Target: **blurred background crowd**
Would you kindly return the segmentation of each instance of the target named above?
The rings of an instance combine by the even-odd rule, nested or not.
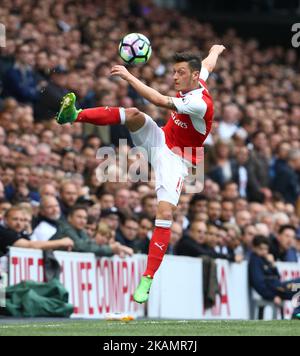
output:
[[[126,171],[110,165],[109,170],[122,178],[122,183],[102,182],[95,172],[102,160],[95,157],[100,147],[111,146],[115,151],[126,153],[132,145],[127,129],[121,126],[99,128],[80,124],[58,126],[54,119],[62,96],[69,91],[75,92],[81,108],[100,106],[137,107],[150,115],[161,127],[166,123],[170,113],[147,103],[131,89],[125,81],[110,77],[110,68],[119,61],[117,52],[120,39],[128,32],[141,32],[151,39],[154,56],[147,65],[130,69],[136,76],[164,94],[175,95],[172,85],[172,56],[174,52],[188,50],[206,55],[212,44],[221,43],[228,47],[207,83],[215,102],[215,122],[205,147],[205,182],[202,194],[182,194],[172,229],[172,236],[168,253],[191,256],[207,256],[239,262],[250,258],[253,238],[258,235],[267,237],[275,261],[300,262],[300,139],[300,61],[295,49],[276,46],[262,47],[257,39],[241,39],[233,28],[217,34],[212,25],[184,15],[174,8],[160,8],[150,0],[132,1],[126,0],[110,1],[106,0],[64,1],[1,0],[0,22],[6,25],[6,47],[0,49],[0,253],[5,255],[9,246],[94,252],[97,256],[128,255],[147,252],[156,214],[157,202],[153,183],[132,183]],[[128,140],[128,146],[118,146],[121,138]],[[138,158],[128,155],[128,163],[132,163]]]

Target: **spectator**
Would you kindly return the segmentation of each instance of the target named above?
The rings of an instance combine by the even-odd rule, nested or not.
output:
[[[99,221],[106,223],[110,228],[115,238],[116,231],[118,230],[118,229],[120,225],[120,220],[122,216],[123,218],[123,214],[121,214],[117,208],[113,207],[114,208],[106,209],[102,210],[101,215],[101,220]]]
[[[277,168],[273,182],[273,189],[281,194],[284,198],[287,203],[295,204],[300,196],[300,185],[298,172],[300,172],[300,150],[292,150],[289,154],[286,166],[281,164],[280,168]]]
[[[223,200],[221,204],[221,219],[220,217],[221,223],[233,223],[235,219],[234,214],[234,204],[232,201],[228,200]]]
[[[62,229],[54,236],[53,235],[52,240],[58,240],[65,236],[69,237],[73,240],[74,244],[74,252],[78,252],[93,253],[97,256],[111,256],[114,254],[118,254],[123,255],[124,253],[128,255],[132,255],[133,250],[127,248],[117,243],[113,243],[109,245],[97,245],[95,241],[91,240],[85,231],[86,226],[88,217],[87,208],[79,206],[75,206],[70,212],[67,219],[68,222],[62,222],[64,225]]]
[[[216,155],[216,164],[212,170],[208,173],[209,177],[214,181],[220,186],[223,187],[225,183],[232,180],[233,174],[233,168],[230,159],[231,151],[230,153],[231,148],[229,142],[220,140],[216,143],[215,147]]]
[[[260,222],[260,219],[262,215],[267,213],[266,209],[264,205],[257,202],[251,202],[249,205],[249,211],[251,215],[253,222]],[[268,222],[268,219],[267,220]]]
[[[151,239],[154,226],[153,221],[146,216],[144,217],[140,217],[139,222],[139,229],[134,249],[136,253],[148,254],[150,239]]]
[[[300,262],[300,237],[298,234],[296,237],[296,244],[297,258],[299,264]]]
[[[141,213],[141,203],[139,193],[133,189],[131,189],[130,192],[130,196],[129,205],[130,209],[133,213],[138,214],[140,211]]]
[[[115,206],[120,210],[127,210],[129,206],[130,195],[130,191],[127,189],[122,189],[124,188],[117,190],[116,194],[115,195]]]
[[[168,254],[174,255],[176,253],[176,249],[179,242],[183,237],[183,230],[182,225],[176,222],[173,222],[171,229],[171,233],[170,242],[168,249]]]
[[[0,127],[0,144],[1,146],[4,145],[6,137],[6,134],[4,129],[2,128],[4,127]]]
[[[139,224],[138,220],[134,217],[130,216],[125,216],[122,220],[119,229],[117,230],[116,237],[116,241],[124,245],[133,249],[134,249],[136,243],[137,237],[139,230]]]
[[[40,167],[43,167],[48,165],[50,161],[51,155],[51,148],[48,144],[42,143],[37,146],[37,153],[35,156],[35,164]],[[41,170],[40,170],[41,172],[43,171]]]
[[[184,194],[182,193],[180,197],[177,211],[178,213],[179,211],[183,219],[182,222],[182,226],[185,231],[188,228],[189,224],[190,223],[188,218],[189,212],[189,205],[191,198],[188,194]]]
[[[21,206],[24,204],[28,205],[27,204],[28,203],[22,203],[18,205],[21,207],[23,207],[24,225],[24,233],[29,236],[32,234],[32,226],[33,214],[33,210],[30,205],[31,204],[28,204],[30,206]]]
[[[220,221],[221,215],[221,204],[219,201],[215,200],[212,200],[208,202],[208,213],[209,221],[212,225],[213,224],[221,225],[221,219]]]
[[[229,250],[228,246],[229,242],[229,237],[227,229],[224,227],[226,224],[223,225],[218,227],[217,240],[217,246],[215,247],[215,251],[224,255],[228,255],[229,254]]]
[[[207,227],[205,223],[201,222],[196,222],[191,224],[191,226],[189,230],[189,234],[185,236],[181,239],[177,245],[176,250],[176,255],[181,255],[193,257],[199,257],[205,254],[205,250],[203,246],[206,240]]]
[[[101,246],[105,245],[109,245],[109,243],[111,243],[113,239],[113,235],[108,225],[104,223],[99,223],[97,227],[96,228],[95,237],[94,239],[97,245]]]
[[[256,227],[253,225],[247,225],[242,228],[242,243],[244,258],[249,261],[252,251],[253,244],[253,240],[254,238],[257,234]]]
[[[278,212],[280,213],[275,213],[273,217],[274,219],[274,226],[273,230],[274,234],[277,234],[282,226],[287,225],[289,224],[290,220],[288,216],[285,212]]]
[[[136,184],[136,186],[135,188],[139,194],[141,200],[147,195],[151,194],[151,188],[150,188],[148,183],[144,183],[143,182]]]
[[[3,79],[4,89],[3,96],[6,97],[11,96],[15,98],[21,102],[28,102],[32,103],[36,102],[39,96],[38,85],[36,80],[34,71],[32,67],[34,55],[28,45],[22,44],[17,48],[16,55],[16,61],[13,67],[9,69],[5,74]]]
[[[297,262],[297,256],[295,248],[294,249],[295,244],[296,230],[293,226],[289,225],[284,225],[280,227],[277,237],[273,238],[272,237],[270,250],[276,261],[289,262]]]
[[[97,221],[100,220],[95,217],[90,215],[88,217],[87,223],[85,229],[86,232],[88,236],[92,239],[94,239],[97,231]]]
[[[11,162],[11,157],[10,150],[4,145],[0,145],[0,148],[1,162],[6,165],[5,169],[4,169],[6,172],[8,166]],[[7,182],[4,179],[4,177],[2,177],[2,181],[6,186]]]
[[[271,235],[270,230],[267,224],[261,223],[257,223],[256,225],[255,223],[256,233],[257,234],[264,236],[268,238],[271,238]]]
[[[234,182],[227,182],[226,184],[225,182],[224,188],[222,192],[222,196],[224,200],[229,200],[234,201],[239,198],[239,196],[238,185]]]
[[[228,104],[224,106],[223,113],[223,119],[220,124],[218,130],[219,134],[222,139],[230,139],[238,129],[237,125],[241,116],[240,110],[239,109],[237,105],[233,104]]]
[[[225,224],[224,227],[227,231],[228,238],[227,247],[229,256],[233,256],[234,261],[238,263],[242,262],[244,259],[244,255],[243,251],[242,242],[241,230],[237,225],[233,224]]]
[[[8,248],[12,246],[15,247],[36,249],[49,250],[57,250],[61,249],[66,250],[72,250],[74,244],[72,240],[68,238],[64,238],[58,241],[32,241],[28,240],[28,236],[23,232],[25,228],[25,221],[23,213],[25,209],[16,207],[13,207],[5,213],[4,222],[4,226],[0,226],[0,254],[4,255],[8,252]]]
[[[150,219],[154,220],[156,216],[157,208],[157,199],[156,195],[150,194],[145,196],[144,196],[141,201],[142,209],[143,213],[149,217]]]
[[[253,134],[252,139],[253,145],[253,149],[250,156],[250,166],[254,173],[257,178],[257,180],[262,188],[267,188],[270,182],[269,175],[269,162],[268,158],[266,154],[266,148],[268,147],[268,143],[266,135],[263,131],[258,131]]]
[[[0,199],[0,226],[3,222],[4,216],[7,210],[8,210],[12,207],[11,203],[4,199]]]
[[[39,193],[41,197],[49,196],[56,197],[58,196],[58,194],[57,190],[54,185],[50,184],[45,184],[41,186],[39,190]]]
[[[110,193],[105,192],[101,194],[99,198],[100,203],[103,210],[111,209],[115,206],[115,202],[114,195]]]
[[[6,199],[12,202],[19,202],[24,200],[26,201],[30,200],[39,201],[39,194],[29,190],[29,179],[30,171],[28,167],[23,165],[16,166],[15,177],[13,183],[5,188],[5,195]]]
[[[29,190],[35,193],[39,194],[39,189],[41,181],[42,175],[43,175],[43,171],[41,168],[34,166],[36,167],[31,167],[30,172],[28,183]],[[39,150],[39,147],[37,147],[37,150]],[[37,157],[36,155],[35,157]]]
[[[189,215],[189,220],[192,221],[197,213],[207,213],[207,199],[205,195],[199,194],[195,194],[191,200],[190,202]]]
[[[251,224],[252,223],[252,219],[251,215],[248,211],[244,210],[245,211],[238,211],[236,214],[236,223],[240,228],[244,228],[246,226]]]
[[[4,189],[3,183],[0,181],[0,199],[4,199],[5,198]]]
[[[291,146],[290,143],[286,142],[282,142],[277,146],[276,153],[276,159],[275,157],[271,166],[271,178],[273,179],[277,176],[279,172],[285,169],[286,169],[288,156],[291,150]]]
[[[206,235],[206,242],[203,246],[206,248],[205,254],[213,258],[218,259],[225,259],[229,261],[234,262],[235,258],[233,250],[229,249],[227,250],[228,252],[227,254],[219,253],[217,248],[218,246],[218,236],[219,230],[218,226],[210,224],[208,227]]]
[[[78,190],[75,184],[69,181],[62,183],[60,190],[60,205],[63,216],[66,217],[68,216],[71,210],[76,204],[78,197],[79,197]]]
[[[15,232],[20,236],[25,238],[28,239],[28,236],[25,230],[25,228],[24,209],[19,207],[12,207],[5,213],[4,218],[4,227],[10,230]]]
[[[62,67],[57,66],[50,74],[50,79],[48,83],[47,82],[41,93],[38,101],[35,106],[35,116],[37,120],[48,120],[52,118],[57,112],[57,106],[58,108],[62,97],[67,93],[66,86],[67,88],[67,71]]]
[[[280,281],[280,275],[274,263],[275,260],[273,256],[269,254],[269,240],[263,236],[256,236],[253,241],[253,252],[250,258],[249,267],[249,272],[250,284],[264,299],[273,301],[275,305],[281,306],[283,300],[291,300],[296,292],[293,291],[293,284],[300,283],[300,279],[284,282],[284,283]],[[294,310],[293,317],[300,318],[300,307]]]
[[[2,185],[7,186],[11,185],[13,183],[15,172],[15,170],[13,166],[5,165],[3,169],[3,172],[1,176],[2,184]],[[1,154],[1,146],[0,149],[1,160],[5,161],[5,159],[3,160],[3,156]],[[7,149],[4,145],[3,147],[6,149]],[[1,186],[1,182],[0,184]]]
[[[61,211],[58,199],[52,196],[43,196],[40,203],[40,212],[34,224],[34,229],[32,234],[29,238],[33,241],[47,241],[51,239],[58,232],[60,228],[60,224],[59,220],[61,216]]]
[[[264,195],[260,188],[262,188],[258,180],[251,164],[250,163],[250,159],[249,150],[246,146],[239,148],[235,158],[232,163],[233,167],[233,180],[238,186],[239,195],[244,198],[246,198],[252,201],[259,201],[259,202],[264,200]]]

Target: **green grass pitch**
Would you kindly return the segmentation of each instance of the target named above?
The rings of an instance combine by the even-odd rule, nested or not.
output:
[[[102,336],[218,336],[216,335],[226,336],[300,336],[300,321],[196,321],[152,320],[142,320],[126,322],[114,321],[92,321],[82,320],[52,321],[46,322],[22,320],[5,322],[0,320],[0,336]]]

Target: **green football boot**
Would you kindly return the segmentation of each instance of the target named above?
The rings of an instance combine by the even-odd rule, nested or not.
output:
[[[150,276],[143,276],[141,279],[139,286],[137,288],[134,293],[133,297],[134,301],[141,304],[146,302],[148,301],[150,289],[152,284],[153,280]]]
[[[77,118],[79,114],[82,110],[77,110],[75,105],[76,99],[76,97],[74,93],[67,93],[63,98],[61,102],[61,105],[60,110],[56,117],[56,121],[60,124],[62,125],[68,123],[73,123]]]

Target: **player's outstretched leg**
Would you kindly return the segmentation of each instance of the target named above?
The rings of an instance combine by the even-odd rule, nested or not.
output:
[[[135,108],[130,108],[126,109],[117,107],[100,107],[88,109],[81,110],[77,110],[75,105],[76,101],[76,97],[74,93],[69,93],[62,98],[61,106],[59,112],[56,117],[57,122],[60,124],[72,123],[77,122],[93,124],[99,126],[126,124],[129,131],[134,132],[140,129],[144,125],[145,121],[145,114],[141,112]]]
[[[166,252],[168,247],[171,235],[171,228],[173,217],[173,212],[176,208],[175,206],[167,202],[160,202],[158,208],[157,218],[155,222],[155,228],[150,244],[146,271],[142,277],[140,283],[135,292],[133,298],[138,303],[144,303],[148,301],[150,289],[152,284],[153,278],[156,272],[159,268]]]

